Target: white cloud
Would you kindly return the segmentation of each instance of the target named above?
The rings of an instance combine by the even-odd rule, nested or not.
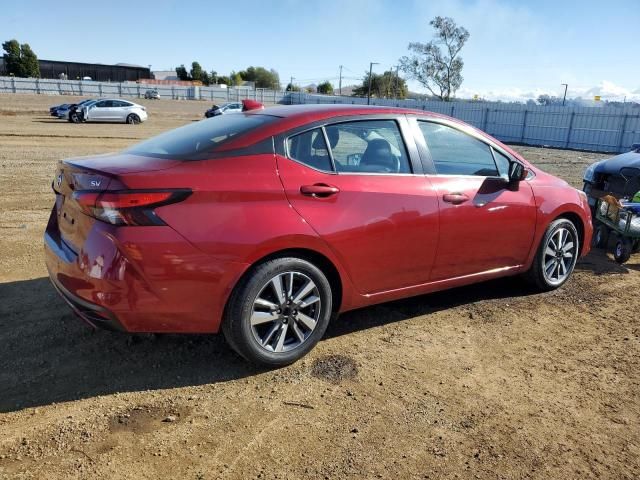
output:
[[[472,98],[476,95],[487,100],[495,101],[499,100],[504,101],[508,101],[525,102],[530,99],[537,99],[539,95],[545,94],[558,97],[564,93],[562,91],[537,88],[535,89],[523,89],[516,87],[512,87],[492,89],[475,89],[464,84],[456,93],[456,97],[461,98]],[[604,100],[621,101],[625,99],[628,101],[640,102],[640,89],[632,90],[616,84],[608,80],[604,80],[597,85],[592,87],[572,86],[570,84],[567,92],[567,98],[581,98],[587,101],[592,101],[594,96],[598,95]]]

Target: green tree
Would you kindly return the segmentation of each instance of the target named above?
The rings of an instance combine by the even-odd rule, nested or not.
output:
[[[321,83],[317,86],[317,92],[321,94],[333,95],[334,90],[333,86],[330,81],[326,81]]]
[[[291,92],[299,92],[301,88],[291,83],[288,83],[285,90]]]
[[[195,61],[193,62],[192,63],[192,67],[190,71],[190,76],[192,80],[197,81],[202,81],[203,77],[203,70],[199,63]]]
[[[241,72],[236,72],[238,73],[232,71],[230,75],[230,86],[239,86],[241,85],[243,81],[243,76],[242,78]]]
[[[249,66],[246,70],[238,72],[238,73],[244,81],[254,82],[256,88],[264,88],[276,90],[280,90],[280,85],[279,74],[273,69],[268,70],[263,67],[257,67]]]
[[[216,79],[216,83],[219,84],[224,84],[228,86],[232,85],[231,84],[231,80],[229,76],[217,76]]]
[[[2,46],[5,52],[3,56],[4,64],[8,74],[20,77],[25,76],[21,59],[20,45],[18,41],[14,39],[2,43]]]
[[[21,57],[21,61],[23,69],[24,76],[28,77],[39,78],[40,76],[40,72],[38,60],[36,55],[28,44],[25,43],[20,46]]]
[[[176,75],[178,76],[179,80],[186,81],[192,80],[191,79],[183,63],[180,67],[176,67],[175,72],[176,70]]]
[[[435,96],[444,101],[448,101],[460,87],[463,81],[462,72],[464,63],[459,54],[471,34],[464,27],[458,26],[452,18],[437,16],[429,23],[436,31],[435,39],[427,43],[414,42],[409,44],[410,56],[403,56],[400,60],[401,68],[409,77],[418,81]]]
[[[394,98],[403,99],[407,97],[408,93],[408,89],[405,80],[392,71],[386,71],[382,74],[372,73],[371,78],[371,96],[379,98]],[[367,71],[362,84],[353,90],[352,96],[367,96],[369,87],[369,74]]]

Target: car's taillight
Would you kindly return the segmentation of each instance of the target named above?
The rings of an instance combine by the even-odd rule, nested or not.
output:
[[[187,198],[192,192],[188,189],[172,189],[170,190],[135,190],[98,192],[94,191],[77,191],[73,193],[73,198],[85,213],[99,220],[115,225],[145,226],[166,224],[156,215],[154,208],[179,202]]]

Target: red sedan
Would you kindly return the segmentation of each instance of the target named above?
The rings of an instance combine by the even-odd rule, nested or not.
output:
[[[223,332],[231,347],[250,361],[275,366],[291,363],[307,353],[322,337],[333,314],[373,304],[520,273],[541,290],[555,289],[569,279],[578,258],[589,251],[592,232],[590,212],[585,195],[561,180],[539,170],[502,143],[460,121],[432,113],[393,108],[301,104],[210,118],[157,136],[116,155],[64,160],[59,165],[53,185],[56,199],[45,234],[46,262],[53,284],[78,315],[91,324],[132,332]]]

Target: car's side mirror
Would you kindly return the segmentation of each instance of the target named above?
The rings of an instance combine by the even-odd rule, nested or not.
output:
[[[525,180],[529,172],[525,166],[518,162],[512,162],[509,167],[508,179],[510,183],[517,183],[521,181]]]

